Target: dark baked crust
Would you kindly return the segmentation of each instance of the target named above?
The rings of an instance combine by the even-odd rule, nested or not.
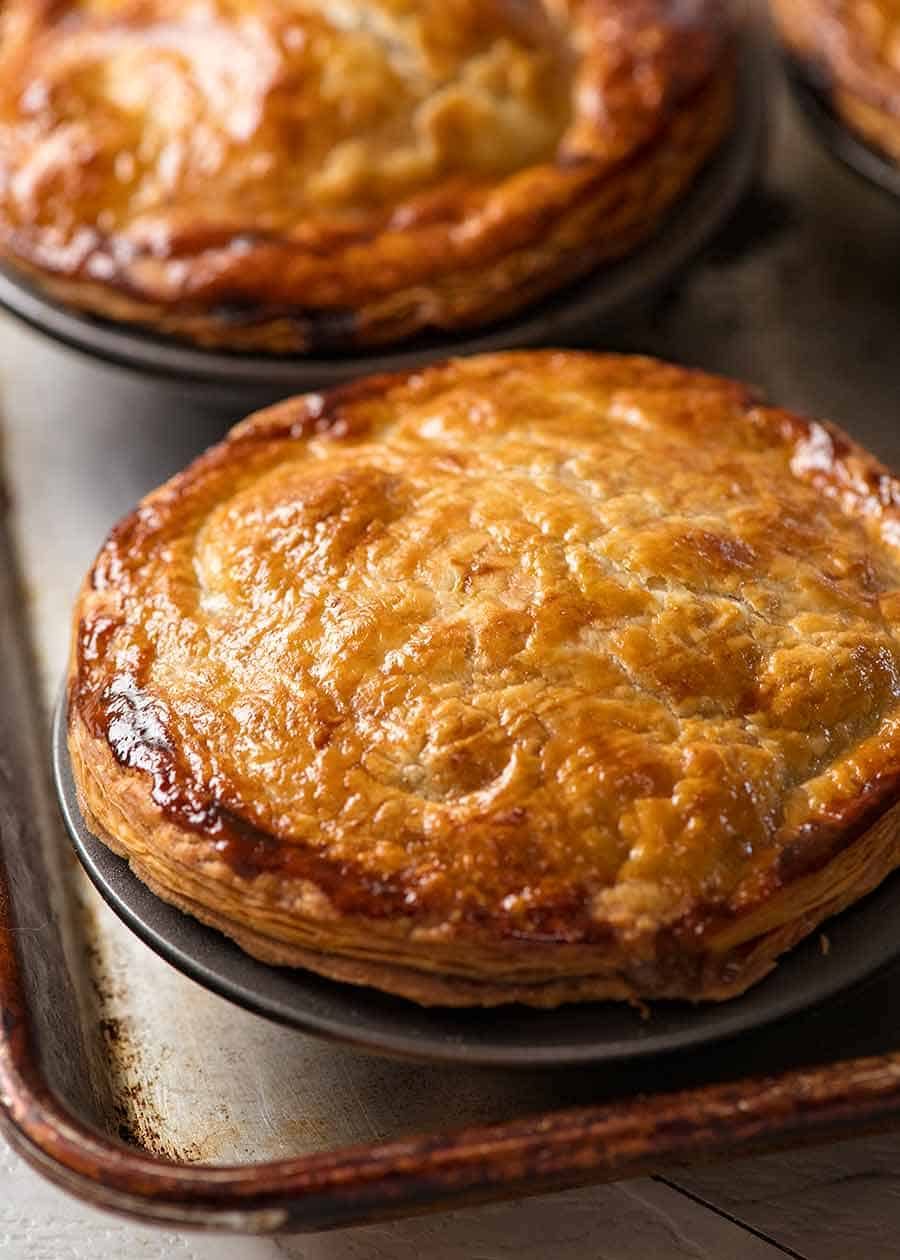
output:
[[[763,405],[743,386],[646,360],[550,352],[474,358],[291,401],[253,417],[119,524],[100,554],[76,606],[69,709],[70,751],[86,818],[159,894],[225,930],[258,956],[368,981],[422,1001],[551,1003],[589,997],[721,998],[743,990],[827,914],[864,894],[900,861],[895,807],[900,796],[900,487],[874,459],[833,429]]]
[[[799,67],[819,91],[825,94],[837,114],[858,137],[894,161],[900,161],[900,15],[893,0],[770,0],[783,41]]]
[[[83,1],[10,0],[0,15],[0,256],[67,303],[116,320],[135,321],[203,345],[284,352],[392,342],[426,328],[455,329],[495,320],[636,246],[682,194],[727,130],[733,114],[733,68],[725,0],[441,0],[409,7],[381,0],[355,5],[357,30],[332,30],[319,0],[186,4],[172,0],[124,0],[112,5]]]

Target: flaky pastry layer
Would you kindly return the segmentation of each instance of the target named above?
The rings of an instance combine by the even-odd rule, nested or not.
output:
[[[59,300],[115,320],[135,321],[206,346],[281,352],[343,348],[398,341],[424,329],[456,329],[496,320],[631,249],[655,228],[723,138],[733,112],[733,61],[726,0],[178,0],[11,0],[0,10],[0,256]]]
[[[785,44],[816,87],[826,93],[836,113],[862,140],[896,162],[900,160],[900,4],[895,0],[770,0]]]
[[[252,953],[432,1002],[485,1005],[514,1000],[543,1005],[600,997],[717,999],[741,992],[826,916],[866,893],[900,862],[896,815],[900,766],[900,568],[896,481],[838,431],[765,406],[743,386],[643,359],[546,352],[472,358],[294,400],[254,416],[120,523],[101,552],[76,605],[68,733],[79,798],[89,823],[159,895],[227,932]]]

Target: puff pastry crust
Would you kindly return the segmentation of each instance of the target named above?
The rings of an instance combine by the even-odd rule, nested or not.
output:
[[[816,86],[825,90],[836,113],[862,140],[895,161],[900,161],[900,4],[895,0],[770,0],[785,44]]]
[[[743,991],[828,914],[864,894],[900,861],[896,803],[900,797],[900,483],[835,429],[768,407],[740,385],[640,358],[545,352],[476,357],[295,399],[253,416],[115,527],[87,579],[75,609],[69,709],[69,745],[82,808],[92,828],[161,896],[226,932],[253,954],[438,1004],[548,1004],[600,997],[718,999]]]
[[[631,249],[653,231],[716,147],[732,120],[734,69],[726,0],[8,0],[0,9],[0,256],[67,303],[116,320],[135,321],[206,346],[279,352],[338,349],[396,341],[426,329],[452,330],[496,320]]]

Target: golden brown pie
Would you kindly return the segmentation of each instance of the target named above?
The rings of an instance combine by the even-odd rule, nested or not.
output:
[[[785,43],[806,76],[825,94],[837,114],[862,140],[896,161],[900,161],[900,0],[770,0]]]
[[[765,406],[743,386],[646,359],[543,351],[479,357],[294,399],[252,417],[114,528],[77,600],[69,696],[69,747],[87,822],[163,898],[228,933],[253,955],[439,1004],[549,1004],[600,997],[717,999],[741,992],[825,917],[865,894],[900,862],[900,483],[838,431]]]
[[[734,66],[727,0],[7,0],[0,8],[0,257],[66,303],[117,320],[136,321],[208,346],[279,351],[340,348],[395,341],[427,328],[456,329],[492,321],[629,250],[653,231],[717,146],[732,121]]]

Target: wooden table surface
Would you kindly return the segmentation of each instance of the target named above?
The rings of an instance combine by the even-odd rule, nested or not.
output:
[[[752,1260],[790,1256],[814,1260],[895,1260],[900,1254],[900,1134],[687,1171],[673,1170],[665,1177],[316,1236],[273,1240],[212,1237],[139,1227],[96,1212],[45,1183],[0,1142],[0,1257],[4,1260],[111,1260],[171,1257],[175,1260],[348,1260],[451,1260],[674,1260],[679,1257]],[[790,110],[781,109],[766,186],[752,215],[687,283],[676,302],[663,304],[650,319],[623,329],[618,343],[755,380],[779,403],[830,413],[866,441],[867,416],[896,398],[900,377],[900,210],[834,166],[804,134]],[[822,306],[837,296],[846,304],[864,300],[876,316],[851,335],[821,317]],[[26,336],[5,323],[0,328],[0,364],[18,359]],[[765,269],[756,261],[760,247],[770,251]],[[880,453],[898,463],[900,430],[895,450]],[[816,241],[800,226],[815,221]]]

